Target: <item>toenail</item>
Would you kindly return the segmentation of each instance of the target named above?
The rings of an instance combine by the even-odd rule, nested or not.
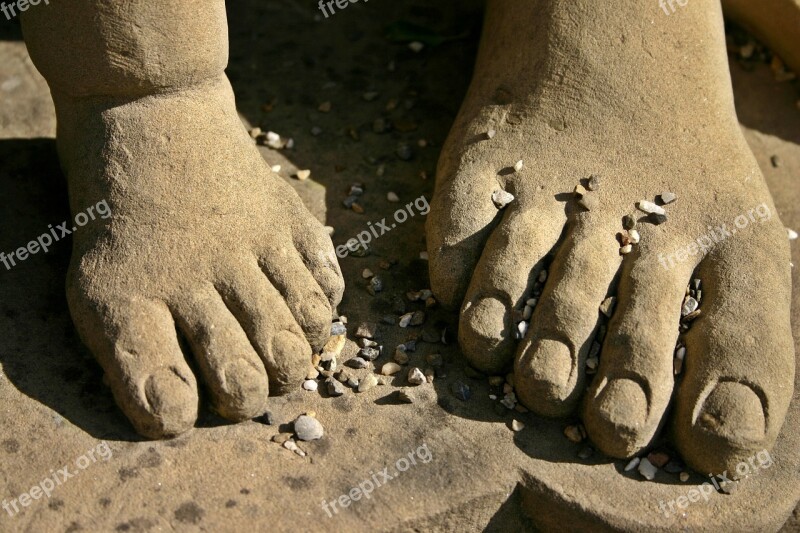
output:
[[[238,359],[229,363],[225,369],[223,387],[226,397],[219,399],[220,403],[216,406],[219,413],[224,417],[235,420],[252,418],[265,410],[269,390],[265,370],[245,359]]]
[[[646,394],[638,383],[629,379],[616,379],[609,382],[602,392],[597,400],[597,411],[604,420],[616,428],[635,429],[643,427],[647,418],[648,406]]]
[[[766,432],[766,424],[763,407],[759,397],[749,386],[736,382],[728,381],[719,383],[705,401],[697,420],[698,425],[704,429],[734,442],[763,440]]]
[[[148,378],[145,384],[144,391],[149,410],[153,415],[159,418],[160,430],[166,435],[179,433],[189,428],[196,420],[198,405],[197,395],[187,380],[179,376],[176,370],[172,368],[162,368]]]
[[[268,369],[270,388],[270,392],[274,395],[284,393],[294,386],[299,384],[303,377],[307,372],[311,362],[311,349],[309,344],[301,337],[289,330],[282,330],[274,335],[271,345],[271,351],[273,366]]]
[[[529,349],[530,358],[525,364],[526,377],[536,383],[532,385],[538,388],[545,388],[546,395],[558,398],[562,398],[571,391],[567,390],[573,367],[573,358],[569,347],[560,341],[549,339],[540,339]]]
[[[505,320],[507,312],[506,306],[494,297],[486,297],[480,299],[472,306],[465,310],[465,322],[470,331],[480,338],[495,341],[508,337],[505,326]]]

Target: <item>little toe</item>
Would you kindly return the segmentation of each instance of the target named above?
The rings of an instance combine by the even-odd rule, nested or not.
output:
[[[459,340],[465,355],[473,366],[485,372],[499,372],[510,362],[517,344],[517,322],[522,321],[525,302],[542,267],[542,261],[558,240],[564,221],[556,212],[546,217],[538,207],[521,208],[516,206],[508,208],[503,220],[493,231],[486,245],[472,278],[462,310],[459,331]]]
[[[521,401],[530,409],[545,416],[565,416],[573,412],[583,391],[585,379],[584,364],[599,322],[599,307],[609,290],[619,264],[619,247],[610,231],[608,239],[595,229],[603,226],[603,221],[593,219],[590,213],[583,213],[571,224],[549,271],[547,283],[534,312],[527,337],[520,345],[515,366],[516,392]]]
[[[77,328],[83,341],[91,350],[105,371],[106,381],[110,387],[117,403],[140,434],[148,438],[157,439],[173,437],[190,429],[197,419],[199,401],[196,381],[185,360],[179,344],[174,322],[169,310],[165,304],[140,298],[97,304],[82,296],[77,296],[70,290],[70,308]]]
[[[248,420],[266,411],[269,388],[266,369],[241,327],[225,305],[221,297],[212,286],[184,296],[175,306],[175,312],[179,326],[188,340],[205,382],[209,389],[215,410],[222,416],[233,421]]]
[[[686,351],[684,371],[678,393],[673,424],[674,438],[686,462],[698,471],[715,473],[732,470],[757,452],[770,449],[776,440],[791,401],[795,369],[794,345],[790,327],[791,285],[788,247],[783,227],[765,225],[752,228],[748,239],[736,235],[719,244],[700,266],[698,276],[702,284],[701,313],[685,336]]]

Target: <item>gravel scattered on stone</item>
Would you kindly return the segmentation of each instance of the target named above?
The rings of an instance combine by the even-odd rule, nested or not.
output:
[[[564,430],[564,434],[567,438],[569,440],[574,443],[579,443],[583,441],[585,437],[579,426],[575,425],[569,425]]]
[[[636,225],[636,220],[634,216],[630,215],[625,215],[623,218],[623,228],[627,230],[632,230]]]
[[[601,304],[599,309],[602,314],[608,318],[612,317],[614,309],[616,302],[616,298],[612,296],[605,299]]]
[[[469,400],[471,396],[471,390],[469,386],[461,381],[457,381],[452,384],[450,388],[451,392],[455,397],[461,401],[465,402]]]
[[[515,197],[510,193],[506,191],[501,189],[496,189],[492,194],[492,200],[497,209],[501,210],[514,201]]]
[[[641,211],[648,214],[666,215],[666,211],[661,207],[652,202],[645,200],[637,202],[636,207]]]
[[[407,352],[407,349],[405,345],[401,344],[396,347],[393,357],[393,361],[401,365],[404,365],[408,363],[410,359],[410,357]]]
[[[381,370],[381,374],[385,376],[390,376],[395,374],[399,372],[402,368],[398,363],[394,362],[387,362],[382,366]]]
[[[677,195],[671,192],[662,192],[660,196],[660,201],[661,199],[662,204],[667,205],[672,203],[676,201],[677,199]]]
[[[420,369],[416,367],[412,367],[408,373],[407,379],[409,384],[415,386],[421,385],[427,381],[424,374]]]
[[[633,470],[633,469],[637,468],[641,460],[641,458],[637,457],[635,457],[630,460],[626,466],[625,465],[624,471],[628,472]]]
[[[380,356],[380,349],[373,347],[365,347],[358,351],[358,356],[363,359],[367,361],[373,361]]]
[[[374,323],[364,322],[359,325],[356,331],[355,336],[358,338],[363,338],[374,339],[377,327]]]
[[[683,317],[685,317],[690,314],[697,310],[699,306],[699,304],[697,300],[691,296],[687,296],[684,300],[681,313]]]
[[[599,205],[599,196],[591,194],[586,194],[578,200],[578,205],[587,211],[593,211],[597,209]]]
[[[358,392],[361,393],[365,392],[373,388],[378,385],[378,379],[374,374],[370,373],[362,379],[360,381],[357,388]]]
[[[345,363],[350,367],[356,369],[363,369],[369,367],[369,362],[364,359],[360,357],[355,357],[349,360]]]
[[[299,180],[303,181],[307,180],[310,176],[312,171],[308,170],[299,170],[295,173],[294,177]]]
[[[670,459],[669,455],[663,452],[650,452],[647,457],[648,461],[653,465],[658,468],[662,468],[668,463]]]
[[[654,479],[657,471],[657,467],[650,462],[648,458],[642,458],[638,466],[638,471],[645,479],[650,480]]]
[[[345,393],[345,389],[341,382],[331,376],[325,380],[326,389],[328,394],[333,397],[337,397],[341,396]]]
[[[303,441],[308,441],[317,440],[323,437],[324,433],[324,429],[321,423],[316,418],[305,415],[301,415],[294,421],[294,430],[297,438]]]

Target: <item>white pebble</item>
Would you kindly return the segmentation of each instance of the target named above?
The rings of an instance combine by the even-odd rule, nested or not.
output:
[[[514,170],[517,172],[521,171],[524,165],[523,161],[521,160],[515,163],[514,168]]]
[[[632,250],[632,245],[630,244],[628,244],[620,248],[620,254],[625,255],[629,254]]]
[[[417,367],[414,367],[409,370],[408,376],[408,380],[409,384],[416,386],[424,383],[427,381],[423,372]]]
[[[395,374],[400,371],[402,367],[396,363],[392,362],[387,362],[382,366],[381,370],[381,374],[385,376],[390,376]]]
[[[394,192],[388,192],[387,195],[387,200],[390,202],[399,202],[399,196]]]
[[[536,298],[531,298],[526,301],[526,305],[531,307],[535,307],[538,301]]]
[[[639,233],[637,230],[633,229],[628,231],[628,237],[630,241],[631,244],[637,244],[639,243],[641,238]]]
[[[658,470],[647,458],[642,458],[638,466],[638,471],[645,479],[649,480],[653,480]]]
[[[303,388],[308,391],[312,392],[317,390],[318,386],[318,385],[317,381],[313,380],[307,380],[303,382]]]
[[[487,137],[490,139],[492,139],[496,136],[496,132],[494,129],[490,129],[487,133]]]
[[[421,42],[417,41],[414,41],[408,44],[409,48],[414,52],[417,53],[421,52],[424,48],[425,45]]]
[[[518,323],[517,327],[519,334],[519,338],[524,338],[527,332],[528,328],[529,327],[527,322],[523,321]]]
[[[623,470],[627,472],[632,470],[638,466],[640,462],[641,459],[638,457],[633,457]]]
[[[687,296],[684,301],[682,309],[682,316],[686,316],[695,311],[700,306],[696,299],[690,296]]]
[[[362,271],[362,278],[367,279],[374,277],[374,274],[370,269],[366,268]]]
[[[498,189],[493,192],[492,196],[492,200],[495,205],[498,209],[503,209],[516,198],[510,193],[501,189]]]
[[[271,167],[272,172],[277,173],[279,173],[281,170],[281,165],[275,165]]]
[[[643,200],[636,203],[636,207],[640,210],[648,214],[653,214],[666,215],[666,211],[661,207],[649,201]]]
[[[685,346],[680,346],[675,353],[675,357],[680,360],[684,360],[687,351]]]
[[[798,238],[798,233],[795,231],[789,228],[787,228],[788,237],[790,241],[793,240],[797,240]]]

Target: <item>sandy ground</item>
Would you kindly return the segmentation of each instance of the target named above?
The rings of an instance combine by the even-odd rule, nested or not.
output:
[[[0,496],[10,501],[66,466],[74,475],[13,517],[0,510],[0,531],[91,531],[230,530],[247,525],[278,530],[533,530],[550,516],[591,515],[591,509],[616,508],[630,520],[610,524],[615,527],[657,524],[657,498],[686,491],[665,476],[648,485],[622,472],[619,464],[596,456],[583,462],[575,457],[579,447],[560,436],[564,424],[496,410],[489,401],[486,382],[466,376],[455,345],[423,344],[414,358],[440,352],[448,363],[446,377],[415,390],[416,403],[398,406],[391,385],[335,399],[300,391],[274,401],[275,427],[253,422],[232,426],[205,410],[196,430],[170,442],[144,442],[134,433],[101,382],[101,371],[76,337],[64,301],[64,276],[71,244],[61,241],[46,255],[35,256],[11,271],[0,270]],[[293,183],[316,215],[336,228],[335,243],[340,244],[398,209],[385,196],[394,190],[404,204],[432,193],[436,157],[469,81],[480,25],[480,2],[444,2],[435,7],[419,1],[357,4],[327,20],[315,20],[316,10],[287,1],[241,2],[229,9],[231,32],[230,76],[244,122],[294,138],[295,149],[278,153],[263,147],[262,155],[288,178],[297,169],[311,169],[311,180]],[[0,194],[2,201],[0,250],[15,249],[70,216],[55,150],[55,121],[46,85],[31,66],[17,28],[0,23]],[[766,65],[747,72],[734,61],[732,70],[741,124],[775,195],[778,211],[786,225],[800,230],[800,114],[796,86],[776,83]],[[422,216],[415,216],[372,244],[371,256],[341,261],[348,287],[340,312],[349,318],[351,339],[357,325],[392,312],[394,296],[427,287]],[[800,425],[797,391],[788,430],[795,437],[778,446],[775,471],[763,484],[706,505],[697,503],[684,518],[661,526],[744,528],[750,518],[784,516],[797,500],[797,429]],[[420,462],[330,519],[319,503],[335,499],[385,467],[396,470],[397,460],[426,445],[432,455],[429,463]],[[309,456],[302,459],[269,440],[306,410],[314,410],[327,430],[324,439],[305,446]],[[386,35],[413,36],[407,22],[435,29],[433,35],[454,38],[416,53]],[[365,183],[364,215],[341,207],[350,184]],[[377,298],[368,294],[361,272],[365,267],[381,274],[386,288]],[[408,331],[382,325],[382,342],[389,348],[408,339]],[[429,312],[426,325],[453,328],[455,316],[439,310]],[[450,390],[457,381],[471,386],[472,399],[462,403]],[[410,145],[414,157],[406,162],[395,155],[400,144]],[[516,435],[507,428],[513,417],[526,423],[526,429]],[[376,118],[394,123],[392,131],[374,132]],[[783,529],[800,530],[796,512]],[[379,268],[383,260],[398,260],[389,271]],[[795,339],[800,318],[796,304],[793,311]],[[794,244],[793,259],[800,266],[800,248]],[[596,485],[601,493],[578,494]],[[331,102],[329,112],[318,111],[324,102]],[[421,308],[406,301],[408,311]],[[363,94],[378,93],[368,102]]]

